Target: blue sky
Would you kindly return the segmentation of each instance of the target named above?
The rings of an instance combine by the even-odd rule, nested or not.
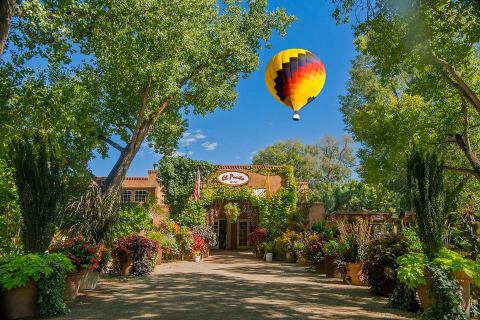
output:
[[[287,12],[296,16],[298,20],[289,28],[286,37],[274,36],[271,42],[273,48],[261,50],[259,69],[246,79],[242,79],[238,87],[238,99],[234,108],[228,111],[219,110],[204,117],[189,115],[189,131],[180,142],[178,152],[187,154],[191,158],[215,163],[230,164],[250,164],[252,154],[269,145],[281,140],[298,139],[305,143],[313,143],[327,133],[340,137],[344,132],[345,127],[339,108],[338,96],[344,93],[349,76],[350,62],[355,56],[352,31],[349,25],[337,26],[331,15],[333,7],[328,1],[300,0],[270,0],[271,9],[277,6],[286,8]],[[289,48],[302,48],[312,51],[324,62],[327,74],[325,85],[318,98],[301,110],[301,121],[293,122],[291,110],[277,102],[269,93],[263,81],[265,68],[269,61],[277,52]],[[146,171],[161,158],[151,150],[145,144],[137,155],[129,170],[128,175],[146,175]],[[116,150],[111,150],[111,158],[91,160],[90,167],[95,175],[107,175],[117,157]]]

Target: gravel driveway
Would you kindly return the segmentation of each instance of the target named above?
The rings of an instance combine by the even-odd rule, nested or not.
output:
[[[72,313],[56,319],[98,319],[102,320],[119,319],[180,319],[184,320],[227,319],[412,319],[413,315],[386,307],[386,299],[370,296],[366,287],[355,287],[342,284],[338,279],[329,279],[292,264],[274,262],[268,263],[254,259],[250,253],[242,252],[218,252],[201,263],[185,262],[166,263],[157,267],[154,273],[148,277],[124,280],[116,279],[102,279],[96,290],[85,292],[69,305]]]

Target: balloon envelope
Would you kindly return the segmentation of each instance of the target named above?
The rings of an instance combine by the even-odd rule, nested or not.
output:
[[[280,52],[271,59],[267,67],[265,74],[265,80],[268,90],[277,100],[295,111],[295,115],[304,106],[313,100],[321,91],[324,85],[326,77],[326,73],[324,65],[321,60],[308,50],[300,49],[289,49]]]

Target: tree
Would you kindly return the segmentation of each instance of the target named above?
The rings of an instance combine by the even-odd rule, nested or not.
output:
[[[2,159],[0,159],[0,256],[16,251],[18,248],[18,244],[13,239],[17,240],[21,236],[22,222],[22,218],[20,208],[18,202],[18,198],[17,189],[15,185],[12,168]]]
[[[414,150],[408,160],[408,186],[410,190],[412,204],[417,215],[418,231],[425,255],[432,260],[443,245],[444,238],[446,233],[446,224],[448,216],[448,205],[443,177],[443,162],[433,153],[425,153]]]
[[[25,135],[23,139],[14,140],[10,145],[9,154],[9,160],[15,171],[14,176],[16,185],[18,189],[18,196],[24,224],[24,228],[22,234],[24,250],[27,252],[43,254],[48,248],[54,235],[56,225],[59,219],[66,196],[67,188],[65,167],[62,163],[63,158],[58,149],[47,136],[40,134],[32,136]]]
[[[253,164],[274,165],[293,165],[295,176],[297,181],[301,181],[320,180],[326,182],[341,182],[346,181],[350,178],[351,172],[351,168],[355,161],[352,148],[352,142],[350,137],[344,136],[341,144],[336,138],[330,135],[325,135],[318,143],[311,145],[306,145],[297,140],[292,140],[273,144],[258,152],[253,158]]]
[[[352,10],[366,9],[355,24],[356,46],[361,55],[355,62],[348,94],[342,102],[346,120],[356,139],[361,141],[368,136],[363,153],[364,158],[374,159],[374,167],[381,160],[390,141],[380,142],[384,138],[394,140],[393,147],[401,145],[401,140],[412,142],[419,140],[421,145],[442,148],[444,153],[454,156],[446,160],[445,168],[459,174],[470,174],[480,179],[480,166],[475,147],[479,141],[476,121],[480,112],[480,100],[478,96],[480,85],[479,69],[480,65],[477,44],[480,39],[479,5],[476,1],[421,0],[399,1],[372,1],[368,0],[342,1],[332,0],[338,5],[334,13],[339,22],[345,21]],[[353,121],[361,121],[362,116],[364,125],[374,126],[357,132],[353,125]],[[409,122],[414,128],[405,130],[402,126]],[[359,68],[366,72],[354,74]],[[363,160],[362,165],[368,167],[368,161]],[[387,171],[388,167],[378,167]],[[394,165],[385,160],[385,164]],[[384,127],[382,121],[388,122]],[[378,113],[383,109],[383,114]]]
[[[246,6],[236,1],[226,1],[219,4],[213,0],[178,0],[168,1],[104,0],[100,1],[45,1],[40,4],[36,1],[22,1],[20,8],[22,13],[14,21],[8,47],[13,60],[2,67],[9,78],[6,85],[13,93],[5,97],[5,104],[11,108],[10,117],[18,123],[27,121],[29,126],[36,128],[37,124],[28,120],[38,116],[49,119],[53,128],[65,126],[57,123],[56,113],[49,114],[38,108],[28,115],[23,112],[18,115],[13,111],[29,104],[32,100],[53,101],[53,110],[58,111],[59,122],[67,117],[67,129],[57,133],[84,157],[83,165],[91,158],[96,148],[105,156],[109,146],[119,151],[118,159],[106,179],[103,188],[105,193],[114,192],[120,185],[134,157],[145,140],[157,151],[166,154],[174,149],[187,124],[182,115],[186,112],[205,114],[218,108],[227,109],[232,107],[236,98],[236,86],[241,76],[246,76],[258,67],[258,52],[269,39],[274,29],[283,35],[293,19],[280,9],[268,13],[265,0],[249,1]],[[33,56],[47,57],[52,69],[33,72],[24,66],[24,60]],[[67,65],[74,52],[80,52],[83,62],[78,66]],[[34,95],[26,95],[25,84],[31,85]],[[62,98],[67,100],[67,107],[61,105]],[[78,125],[70,119],[80,119]],[[55,81],[48,81],[52,74]],[[116,136],[123,142],[117,143]]]
[[[317,169],[317,165],[316,160],[309,147],[298,140],[290,140],[286,141],[281,141],[266,147],[253,156],[252,163],[258,165],[290,165],[294,167],[295,177],[297,181],[307,181],[312,178],[313,178]]]

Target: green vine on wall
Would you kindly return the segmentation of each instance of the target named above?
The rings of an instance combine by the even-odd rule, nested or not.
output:
[[[228,186],[221,183],[217,180],[216,175],[212,175],[204,187],[201,192],[201,196],[198,202],[194,200],[193,196],[190,196],[182,213],[177,218],[178,223],[192,226],[205,224],[207,211],[210,208],[218,202],[229,203],[227,202],[248,203],[259,210],[259,226],[266,228],[270,235],[275,236],[287,229],[291,217],[296,213],[298,197],[297,192],[297,186],[293,172],[293,167],[289,166],[277,166],[279,167],[261,168],[250,167],[247,173],[250,172],[260,174],[266,176],[275,176],[277,175],[282,177],[282,185],[279,190],[273,193],[269,196],[256,196],[252,193],[252,189],[246,186]],[[214,173],[222,171],[218,169]]]
[[[290,220],[296,212],[298,199],[296,183],[292,166],[258,167],[250,167],[246,170],[239,170],[248,173],[255,173],[265,176],[282,176],[282,185],[279,190],[269,195],[263,196],[254,196],[250,187],[244,186],[228,186],[218,182],[217,175],[221,171],[218,166],[202,161],[198,161],[183,157],[164,157],[159,163],[158,174],[164,188],[166,202],[169,206],[171,216],[177,223],[191,227],[205,224],[208,210],[217,203],[248,203],[259,211],[259,225],[267,229],[272,236],[279,234],[287,228]],[[201,171],[202,182],[201,195],[199,201],[195,201],[193,195],[195,180],[195,175],[197,168]]]

